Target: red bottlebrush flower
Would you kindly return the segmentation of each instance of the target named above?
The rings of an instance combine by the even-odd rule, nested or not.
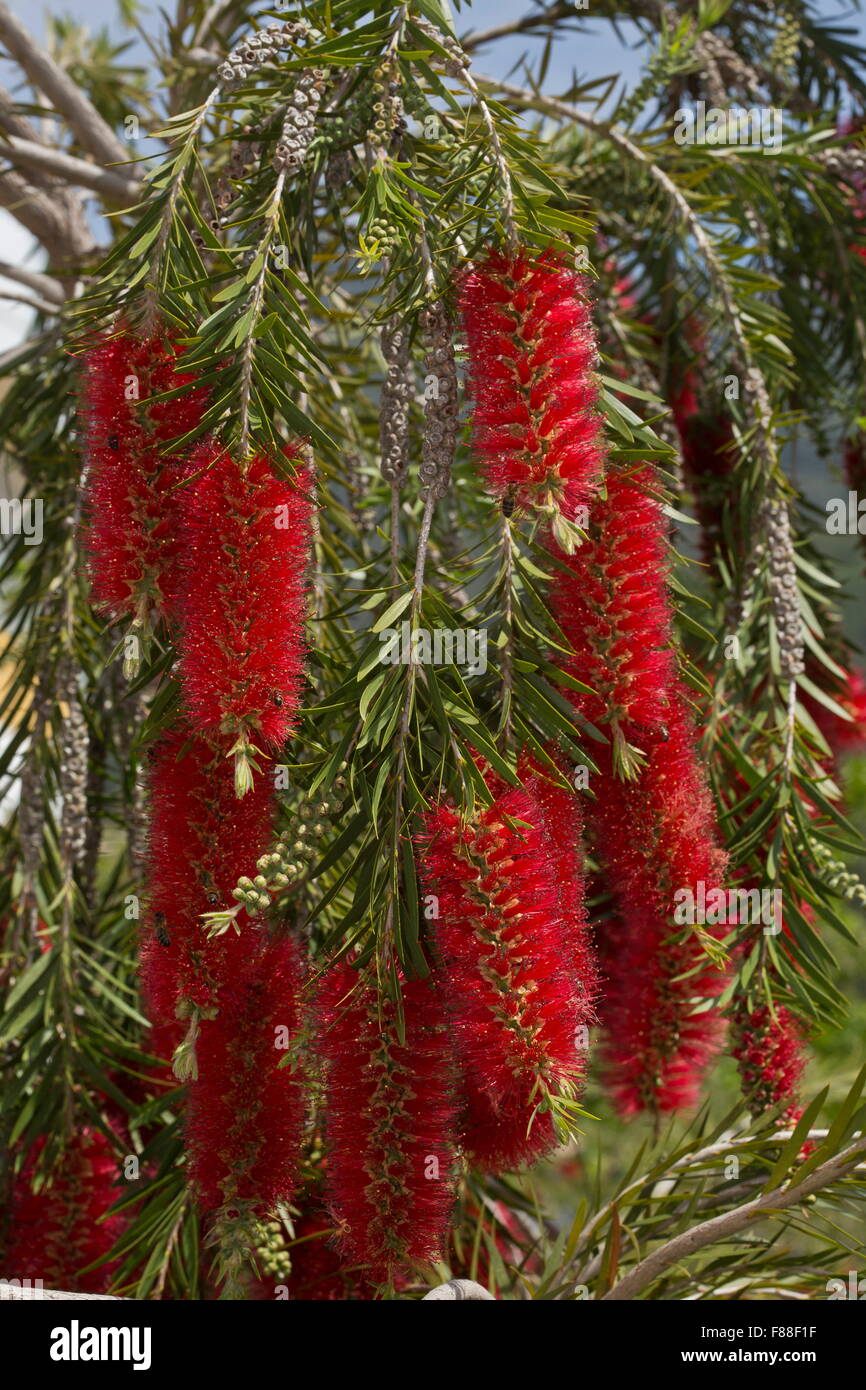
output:
[[[163,452],[166,444],[195,426],[204,411],[205,393],[196,388],[171,401],[153,402],[153,396],[193,383],[194,377],[180,369],[178,350],[164,334],[141,340],[125,332],[97,344],[85,357],[80,409],[88,468],[86,493],[87,529],[85,537],[94,603],[116,619],[125,617],[145,623],[152,608],[174,617],[181,584],[179,559],[182,537],[175,520],[177,506],[172,490],[185,473],[183,458]]]
[[[684,705],[674,706],[665,738],[654,740],[639,782],[619,782],[609,771],[597,782],[592,821],[606,876],[613,889],[618,915],[601,937],[602,967],[607,976],[602,1014],[605,1031],[606,1078],[619,1109],[625,1114],[646,1110],[666,1112],[695,1104],[704,1070],[722,1044],[725,1027],[717,1009],[705,1006],[722,994],[727,976],[710,942],[726,936],[727,926],[688,922],[688,893],[695,905],[724,883],[724,856],[716,845],[713,807],[694,748],[694,732]]]
[[[207,943],[200,915],[232,904],[231,894],[239,877],[248,872],[269,844],[273,799],[272,785],[263,774],[255,774],[250,794],[240,801],[235,795],[231,770],[223,754],[181,720],[153,749],[150,778],[151,816],[149,864],[149,908],[141,950],[141,968],[146,1001],[153,1022],[176,1034],[175,1011],[181,998],[201,1009],[214,1005],[221,981],[249,951],[247,933],[254,929],[244,909],[240,914],[241,937],[233,931]]]
[[[197,480],[184,490],[187,572],[181,652],[181,677],[187,710],[197,730],[227,745],[244,746],[259,740],[273,749],[289,735],[297,711],[304,664],[305,571],[311,538],[312,474],[304,468],[292,479],[283,477],[277,463],[261,455],[253,458],[246,469],[216,445],[208,445],[192,461]]]
[[[598,849],[615,896],[620,921],[608,930],[603,962],[608,976],[604,1007],[609,1081],[620,1109],[627,1113],[640,1109],[671,1110],[695,1101],[703,1068],[720,1044],[723,1026],[717,1012],[705,1006],[722,992],[725,976],[709,939],[726,933],[711,927],[703,939],[675,916],[678,892],[710,892],[722,883],[725,858],[717,848],[714,810],[695,746],[695,734],[672,651],[672,611],[666,590],[667,551],[662,506],[650,495],[654,474],[645,468],[630,478],[609,474],[606,499],[596,501],[590,516],[587,541],[566,559],[567,571],[556,576],[552,592],[553,610],[574,653],[566,668],[594,688],[593,695],[567,692],[579,713],[596,724],[611,724],[610,754],[595,754],[602,769],[590,815]]]
[[[611,723],[618,759],[627,757],[625,741],[633,742],[640,748],[649,731],[663,729],[670,710],[676,668],[671,647],[672,614],[665,583],[668,561],[665,522],[660,502],[650,495],[654,480],[653,470],[646,467],[631,475],[608,474],[606,499],[597,499],[590,512],[588,538],[564,561],[568,571],[558,570],[551,588],[551,607],[574,654],[566,663],[567,671],[594,689],[592,696],[567,692],[581,715],[596,724]]]
[[[124,1195],[118,1186],[119,1164],[108,1137],[101,1130],[83,1129],[65,1153],[53,1181],[36,1192],[31,1186],[43,1141],[38,1141],[14,1185],[8,1210],[8,1236],[3,1258],[4,1279],[41,1280],[45,1288],[87,1293],[105,1293],[110,1281],[114,1265],[105,1263],[85,1274],[81,1272],[110,1251],[126,1224],[127,1217],[121,1213],[102,1220],[113,1204]]]
[[[474,445],[490,490],[499,497],[508,493],[528,508],[551,504],[569,517],[594,494],[604,471],[605,451],[595,375],[597,348],[585,282],[552,252],[539,257],[522,250],[513,256],[493,252],[473,267],[462,282],[461,305],[468,344],[471,387],[474,397]]]
[[[413,1264],[434,1262],[442,1257],[454,1195],[455,1167],[454,1138],[455,1110],[448,1030],[437,986],[430,980],[406,981],[401,988],[405,1034],[401,1042],[395,1002],[379,996],[371,979],[340,962],[325,974],[319,993],[320,1050],[325,1064],[324,1095],[327,1152],[326,1187],[329,1206],[340,1234],[342,1251],[348,1260],[366,1266],[370,1279],[381,1282]]]
[[[302,1077],[290,1066],[279,1066],[289,1049],[297,1043],[301,1022],[302,963],[296,941],[283,937],[252,946],[245,940],[245,954],[221,986],[216,1017],[203,1019],[196,1046],[198,1075],[189,1086],[186,1130],[192,1180],[203,1209],[210,1212],[237,1202],[251,1202],[260,1216],[291,1196],[298,1172],[305,1113],[305,1092]]]
[[[522,784],[541,810],[544,830],[550,842],[555,864],[562,918],[567,931],[569,961],[579,996],[584,999],[587,1007],[586,1027],[593,1021],[593,1005],[599,990],[598,973],[585,904],[586,888],[582,841],[584,822],[582,802],[573,791],[554,780],[554,773],[532,754],[523,749],[518,760],[517,770]],[[555,763],[562,777],[568,778],[568,766],[560,749],[550,745],[546,751]]]
[[[734,1011],[732,1019],[732,1054],[737,1061],[743,1092],[752,1113],[758,1116],[785,1101],[790,1102],[782,1118],[794,1122],[799,1117],[798,1088],[806,1064],[805,1051],[805,1032],[799,1020],[784,1006],[776,1006],[773,1012],[765,1003],[751,1008],[743,1001]]]
[[[592,1021],[591,997],[577,988],[573,928],[562,908],[554,850],[538,803],[521,787],[501,793],[475,824],[463,824],[454,809],[442,804],[429,811],[421,850],[428,889],[438,900],[438,916],[430,925],[441,964],[436,973],[453,1020],[464,1110],[462,1129],[464,1147],[474,1163],[488,1169],[510,1169],[540,1157],[558,1141],[551,1111],[570,1101],[581,1076],[583,1056],[579,1031]]]
[[[842,709],[849,715],[849,719],[844,719],[807,694],[803,696],[806,707],[823,735],[835,757],[862,749],[866,741],[866,681],[862,672],[856,668],[845,672],[844,686],[840,688],[835,680],[827,692]],[[828,680],[826,668],[820,667],[814,658],[807,662],[807,671],[812,681],[826,689]]]

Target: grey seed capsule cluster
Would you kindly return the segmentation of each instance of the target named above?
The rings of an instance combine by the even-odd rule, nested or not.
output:
[[[744,61],[740,55],[720,36],[712,32],[706,32],[700,35],[695,47],[696,53],[717,69],[725,88],[722,101],[715,103],[726,108],[730,103],[730,92],[735,90],[758,95],[761,89],[761,80],[756,70]]]
[[[387,148],[394,136],[401,134],[405,130],[404,105],[397,83],[390,79],[388,70],[384,68],[377,68],[373,71],[372,96],[372,124],[367,132],[367,136],[373,145],[380,149]]]
[[[445,496],[449,488],[459,426],[458,411],[458,384],[453,341],[454,326],[441,303],[426,307],[422,313],[421,320],[425,346],[424,434],[420,475],[423,495],[439,499]]]
[[[252,72],[268,63],[275,63],[281,50],[303,41],[318,42],[325,36],[321,32],[312,28],[305,19],[281,23],[273,23],[261,30],[250,35],[234,47],[217,69],[217,75],[222,86],[245,80]]]
[[[64,659],[59,670],[56,692],[58,700],[67,704],[67,713],[61,725],[59,776],[62,805],[60,825],[60,849],[64,864],[72,868],[80,862],[85,848],[87,829],[87,782],[89,738],[87,725],[78,696],[77,668],[70,660]]]
[[[461,47],[458,42],[442,32],[433,23],[417,13],[412,14],[412,23],[447,53],[445,69],[449,76],[460,78],[471,65],[471,60]]]
[[[333,151],[328,160],[325,177],[326,185],[331,191],[338,192],[349,183],[353,175],[353,164],[352,157],[348,150]]]
[[[32,736],[31,755],[25,759],[21,779],[21,786],[18,813],[18,828],[22,862],[27,889],[32,892],[40,867],[45,823],[44,778],[38,759],[32,755],[32,748],[41,742],[50,714],[50,702],[43,676],[34,696],[35,722]]]
[[[345,471],[346,483],[350,496],[349,504],[354,519],[359,529],[365,533],[370,533],[376,528],[373,510],[364,506],[368,491],[368,481],[363,469],[362,457],[356,453],[350,453],[345,456]]]
[[[379,412],[380,470],[383,478],[394,486],[400,487],[405,478],[408,466],[409,440],[409,415],[412,386],[412,377],[408,328],[400,321],[392,317],[382,327],[380,341],[386,372],[381,391]]]
[[[273,159],[274,170],[294,173],[301,169],[305,161],[309,147],[315,135],[318,112],[322,99],[328,74],[325,69],[312,69],[303,72],[287,106],[280,137]]]
[[[787,679],[793,679],[805,670],[800,607],[789,515],[787,503],[781,498],[767,498],[762,504],[759,515],[760,530],[767,538],[767,546],[771,603],[779,643],[781,675]]]
[[[866,151],[856,148],[836,148],[817,153],[816,157],[830,173],[841,179],[859,186],[866,171]]]

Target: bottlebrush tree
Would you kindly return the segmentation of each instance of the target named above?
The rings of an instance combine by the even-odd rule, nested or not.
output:
[[[863,439],[866,323],[866,52],[799,0],[769,14],[761,3],[597,2],[591,24],[631,19],[642,37],[642,77],[600,101],[597,79],[555,79],[556,59],[593,52],[589,16],[558,0],[487,32],[440,1],[312,0],[297,7],[177,0],[173,14],[122,9],[149,37],[141,68],[108,41],[56,20],[48,53],[0,3],[0,45],[20,68],[21,90],[0,102],[0,202],[43,246],[44,268],[2,268],[37,315],[25,342],[3,355],[0,429],[11,491],[4,507],[0,879],[0,1273],[70,1288],[157,1299],[412,1299],[453,1273],[481,1280],[502,1299],[802,1297],[822,1288],[856,1238],[866,1153],[856,1050],[862,843],[846,802],[845,760],[866,742],[862,672],[844,602],[858,564],[826,523],[823,501],[858,485]],[[829,1088],[812,1099],[811,1047],[836,1049]],[[528,50],[519,82],[499,44],[519,32]]]

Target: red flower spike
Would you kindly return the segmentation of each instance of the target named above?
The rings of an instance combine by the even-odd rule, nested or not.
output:
[[[405,1036],[401,1043],[394,1001],[379,997],[370,978],[340,962],[324,975],[318,1001],[320,1047],[325,1065],[324,1100],[327,1151],[326,1192],[345,1258],[366,1266],[371,1280],[380,1282],[415,1264],[442,1259],[454,1197],[455,1175],[454,1127],[456,1118],[448,1031],[437,986],[430,980],[405,981],[401,987]]]
[[[723,882],[725,860],[718,847],[714,809],[695,747],[695,732],[677,670],[672,644],[673,614],[666,587],[667,553],[666,528],[661,505],[651,494],[655,473],[646,467],[631,475],[608,474],[606,499],[598,499],[591,510],[587,540],[569,557],[552,585],[552,608],[574,653],[566,668],[593,688],[594,694],[567,692],[579,713],[596,725],[611,724],[611,745],[595,756],[601,767],[590,815],[598,850],[615,897],[619,920],[607,933],[602,961],[608,977],[604,1007],[608,1080],[621,1111],[677,1109],[695,1102],[704,1068],[721,1044],[724,1025],[717,1011],[705,1005],[724,991],[725,973],[711,940],[725,936],[726,926],[709,926],[703,936],[674,917],[677,890],[709,893]]]
[[[44,1287],[87,1293],[104,1293],[108,1287],[114,1266],[110,1263],[81,1274],[91,1263],[107,1254],[120,1236],[128,1219],[124,1213],[101,1219],[124,1194],[118,1185],[119,1163],[108,1137],[100,1130],[84,1129],[74,1138],[53,1181],[36,1192],[32,1188],[37,1158],[44,1141],[39,1140],[14,1184],[7,1215],[9,1236],[3,1256],[4,1279],[42,1281]]]
[[[241,801],[235,796],[231,770],[223,754],[181,721],[153,748],[150,781],[152,803],[149,858],[150,903],[141,947],[141,968],[145,997],[152,1020],[160,1029],[160,1042],[173,1035],[175,1046],[184,1030],[175,1021],[176,1006],[182,998],[202,1009],[216,1004],[220,983],[250,951],[248,933],[254,929],[243,908],[239,916],[240,937],[232,930],[208,943],[200,914],[233,905],[232,890],[270,843],[273,789],[264,774],[255,774],[251,793]]]
[[[758,1116],[785,1101],[790,1102],[781,1119],[795,1123],[799,1117],[798,1088],[805,1066],[805,1033],[802,1025],[787,1008],[778,1005],[772,1013],[769,1006],[762,1004],[750,1009],[744,1002],[733,1015],[731,1053],[737,1061],[744,1095],[753,1114]]]
[[[576,508],[590,500],[604,472],[605,450],[595,374],[597,349],[585,281],[552,252],[537,258],[522,250],[512,257],[493,251],[464,277],[461,292],[461,308],[468,342],[470,378],[474,401],[473,424],[474,446],[490,490],[497,496],[512,495],[525,507],[553,506],[573,520]]]
[[[592,821],[608,881],[613,887],[618,916],[602,937],[602,968],[607,975],[603,1011],[607,1081],[621,1113],[677,1111],[695,1104],[705,1069],[722,1045],[725,1027],[717,1008],[706,1009],[706,1001],[720,998],[726,983],[725,967],[707,953],[705,943],[725,937],[727,925],[705,925],[703,942],[694,924],[675,921],[678,890],[689,890],[697,901],[702,883],[706,896],[724,883],[725,859],[716,844],[714,811],[694,747],[694,732],[685,706],[672,706],[666,738],[653,742],[639,783],[618,781],[610,768],[596,782]]]
[[[813,698],[804,696],[806,707],[826,740],[834,756],[838,758],[846,753],[861,750],[866,742],[866,682],[862,671],[856,668],[845,672],[845,683],[840,690],[835,680],[827,692],[846,712],[850,717],[847,721]],[[810,677],[818,684],[827,687],[828,677],[824,668],[817,670],[818,662],[814,660],[806,666]]]
[[[211,1213],[232,1202],[251,1202],[260,1216],[291,1196],[298,1175],[305,1114],[305,1091],[302,1079],[290,1065],[279,1066],[300,1031],[303,973],[299,948],[293,938],[283,937],[251,946],[246,937],[244,958],[235,962],[231,975],[221,984],[217,1017],[203,1019],[196,1046],[198,1076],[189,1085],[186,1131],[192,1181],[203,1209]]]
[[[580,798],[569,788],[556,781],[554,772],[527,750],[523,750],[518,759],[517,770],[522,784],[536,803],[542,815],[544,831],[550,842],[559,890],[561,915],[567,931],[568,956],[578,993],[586,1002],[586,1027],[594,1020],[593,1006],[599,991],[598,969],[591,937],[585,902],[586,890],[582,842],[584,827],[583,807]],[[555,763],[562,778],[568,779],[570,767],[559,748],[550,745],[546,751]]]
[[[581,1075],[584,1055],[579,1032],[592,1021],[591,983],[580,993],[576,977],[579,955],[574,948],[574,925],[563,910],[554,851],[539,804],[521,787],[502,792],[474,825],[463,824],[454,810],[443,804],[428,812],[422,854],[429,891],[438,898],[438,918],[430,925],[441,964],[437,972],[453,1021],[464,1108],[462,1131],[464,1148],[474,1163],[490,1170],[513,1169],[538,1158],[558,1142],[550,1107],[572,1099]]]
[[[179,557],[183,537],[175,520],[178,504],[173,488],[185,475],[183,457],[163,452],[165,444],[196,426],[205,408],[205,392],[198,387],[168,402],[152,402],[155,395],[194,383],[194,376],[181,370],[178,350],[164,334],[141,340],[125,332],[100,342],[85,358],[79,415],[83,425],[85,454],[88,466],[85,504],[87,519],[85,539],[94,604],[117,620],[123,617],[146,624],[152,609],[175,618],[181,586]]]
[[[660,502],[651,493],[656,474],[646,467],[630,475],[608,474],[606,498],[596,500],[589,516],[588,539],[564,559],[568,571],[558,570],[551,587],[551,607],[575,655],[566,662],[566,671],[594,688],[593,696],[567,692],[580,713],[597,725],[609,722],[622,737],[640,748],[648,731],[663,729],[670,712],[671,690],[675,680],[675,661],[671,646],[672,613],[665,582],[668,565],[666,526]]]
[[[191,461],[197,480],[184,490],[187,568],[183,631],[180,639],[181,677],[186,707],[196,728],[234,752],[258,741],[272,749],[279,746],[291,732],[299,702],[304,660],[305,574],[311,540],[312,474],[307,468],[286,479],[272,460],[260,455],[251,460],[246,470],[216,445],[207,445]]]

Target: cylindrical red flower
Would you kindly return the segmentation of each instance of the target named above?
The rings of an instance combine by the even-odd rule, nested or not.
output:
[[[210,736],[228,750],[259,744],[273,750],[289,735],[299,703],[304,661],[305,575],[311,539],[312,475],[305,467],[292,474],[289,450],[284,460],[257,455],[245,467],[215,444],[202,447],[191,463],[197,480],[183,489],[186,536],[186,588],[180,645],[183,698],[191,721],[201,735]]]
[[[565,562],[552,587],[552,608],[575,655],[566,664],[568,671],[593,688],[591,694],[567,691],[579,714],[611,732],[610,746],[593,754],[601,767],[589,816],[605,875],[613,890],[619,916],[602,943],[607,981],[603,1009],[609,1084],[622,1111],[676,1109],[695,1100],[703,1068],[720,1044],[724,1027],[716,1010],[705,1007],[723,991],[725,976],[710,938],[724,936],[726,928],[710,927],[702,937],[692,924],[674,917],[679,893],[708,893],[721,886],[725,859],[718,848],[714,809],[696,748],[696,737],[672,646],[673,613],[666,587],[668,561],[664,518],[652,470],[643,468],[630,475],[609,473],[606,496],[592,506],[587,540]]]
[[[232,772],[223,752],[194,732],[182,719],[155,746],[150,757],[151,819],[149,861],[149,909],[144,922],[141,965],[145,997],[153,1023],[174,1034],[175,1044],[184,1029],[175,1022],[176,1008],[181,999],[200,1009],[215,1005],[221,983],[250,951],[249,934],[255,930],[245,908],[238,915],[239,936],[232,930],[210,942],[206,939],[200,914],[232,905],[232,891],[241,875],[247,875],[270,843],[274,788],[264,773],[255,773],[250,793],[241,800],[235,796]]]
[[[284,936],[267,941],[245,941],[245,957],[234,962],[232,972],[220,985],[217,1016],[203,1019],[196,1045],[198,1075],[189,1085],[186,1130],[191,1175],[202,1209],[212,1213],[235,1202],[250,1202],[261,1216],[290,1197],[298,1174],[305,1113],[305,1084],[296,1066],[279,1064],[297,1046],[302,1017],[303,968],[299,948],[294,939]]]
[[[421,851],[428,891],[436,897],[438,914],[429,925],[439,962],[436,973],[452,1019],[463,1106],[461,1129],[464,1149],[473,1162],[487,1169],[510,1169],[538,1158],[558,1141],[552,1111],[572,1102],[581,1078],[585,1056],[582,1032],[593,1019],[591,992],[578,988],[574,924],[563,909],[555,850],[538,804],[523,787],[502,792],[474,823],[463,823],[455,810],[443,803],[428,811]]]
[[[85,356],[79,415],[83,428],[87,472],[85,505],[87,521],[85,536],[94,604],[117,620],[123,617],[146,624],[153,609],[174,618],[181,586],[179,554],[183,542],[176,485],[185,475],[183,457],[165,451],[165,446],[198,424],[205,406],[205,391],[194,386],[194,375],[181,370],[179,350],[164,333],[141,340],[127,331],[98,342]],[[154,396],[185,386],[191,388],[172,401],[154,401]]]
[[[646,742],[647,761],[637,782],[617,779],[610,763],[602,760],[603,776],[595,781],[596,798],[590,817],[605,878],[613,891],[617,914],[600,938],[601,964],[606,977],[602,1013],[605,1035],[605,1077],[621,1113],[676,1110],[695,1104],[705,1069],[723,1043],[724,1024],[717,1007],[707,1005],[722,995],[727,975],[714,946],[729,931],[725,924],[701,924],[698,903],[724,884],[725,857],[718,847],[714,810],[694,746],[694,730],[684,705],[672,705],[664,735]]]
[[[429,979],[402,982],[401,1019],[393,998],[380,996],[369,973],[361,974],[343,961],[326,971],[318,1000],[319,1048],[325,1067],[323,1099],[327,1150],[326,1191],[345,1257],[366,1267],[372,1280],[381,1281],[414,1264],[434,1262],[442,1258],[454,1196],[455,1172],[454,1126],[456,1118],[448,1026],[436,984]]]
[[[522,784],[538,806],[543,818],[543,828],[551,844],[560,898],[560,908],[568,939],[568,962],[573,974],[578,995],[586,1003],[586,1028],[593,1021],[593,1007],[599,991],[598,969],[586,907],[586,881],[583,844],[584,818],[583,801],[571,789],[555,779],[555,774],[535,755],[523,749],[518,759],[517,770]],[[551,744],[545,749],[556,765],[561,778],[568,780],[573,771],[559,748]]]
[[[644,466],[628,474],[610,472],[606,481],[606,497],[597,499],[590,512],[587,540],[563,560],[567,569],[557,569],[551,588],[551,608],[575,656],[565,661],[565,669],[593,689],[594,694],[567,693],[579,712],[597,726],[610,725],[618,764],[627,763],[627,743],[640,747],[649,731],[663,729],[670,714],[676,667],[671,643],[672,613],[665,582],[669,566],[665,524],[661,503],[652,493],[657,486],[654,471]]]
[[[64,1155],[61,1168],[51,1182],[34,1192],[32,1184],[37,1158],[44,1141],[38,1143],[15,1182],[8,1212],[8,1236],[3,1255],[3,1278],[41,1282],[44,1288],[86,1293],[105,1293],[114,1267],[110,1263],[82,1273],[93,1262],[107,1255],[121,1234],[128,1218],[121,1213],[101,1220],[124,1193],[118,1185],[119,1163],[110,1141],[102,1131],[88,1128],[77,1135]]]
[[[743,1000],[733,1012],[731,1053],[737,1061],[744,1097],[753,1114],[760,1115],[785,1101],[789,1102],[782,1118],[795,1121],[799,1117],[798,1088],[806,1064],[805,1049],[805,1031],[802,1024],[785,1006],[777,1005],[772,1011],[767,1004],[761,1003],[750,1007]]]
[[[552,506],[569,517],[595,493],[603,473],[605,457],[596,378],[597,349],[585,281],[552,252],[538,256],[523,249],[512,256],[493,251],[466,274],[461,289],[461,305],[469,352],[470,383],[474,400],[473,435],[475,450],[489,488],[497,497],[509,493],[527,507]]]

